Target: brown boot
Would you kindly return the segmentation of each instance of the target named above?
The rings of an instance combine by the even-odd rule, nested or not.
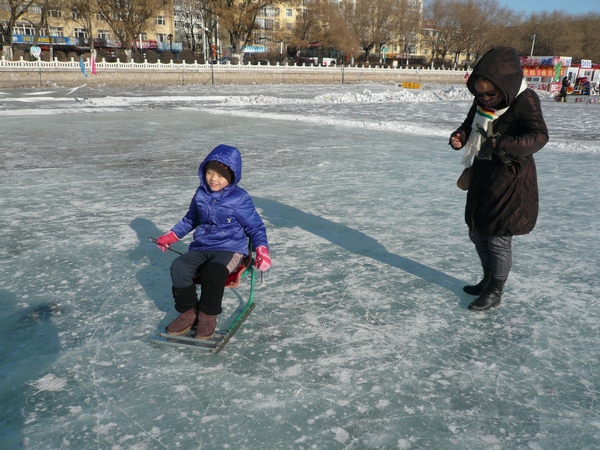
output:
[[[180,335],[184,334],[190,330],[196,319],[196,309],[192,308],[185,312],[180,314],[178,317],[167,326],[166,331],[168,334],[175,335]]]
[[[216,327],[217,315],[208,315],[201,311],[198,311],[197,318],[198,319],[197,326],[194,338],[199,339],[210,339],[213,335]]]

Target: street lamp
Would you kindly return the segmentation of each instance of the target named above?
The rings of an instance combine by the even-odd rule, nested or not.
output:
[[[167,38],[170,44],[170,49],[171,53],[173,51],[172,44],[173,36],[172,34],[168,34]]]

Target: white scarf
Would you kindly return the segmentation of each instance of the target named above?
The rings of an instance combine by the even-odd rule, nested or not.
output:
[[[482,132],[487,136],[488,127],[497,119],[508,110],[509,107],[498,110],[486,107],[478,106],[472,125],[472,130],[465,146],[465,151],[462,157],[461,161],[464,165],[467,168],[471,166],[480,149],[482,141]],[[519,90],[515,98],[523,92],[528,87],[524,79],[523,79]]]

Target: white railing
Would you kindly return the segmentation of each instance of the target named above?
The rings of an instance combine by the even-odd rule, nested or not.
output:
[[[340,70],[342,66],[331,66],[327,67],[317,66],[278,64],[273,65],[269,64],[262,65],[242,64],[200,64],[195,61],[191,63],[170,61],[169,63],[150,63],[146,61],[142,63],[130,62],[122,62],[118,59],[114,62],[107,62],[103,59],[95,62],[96,69],[130,69],[149,70],[153,69],[194,70],[204,69],[221,70],[279,70],[292,71],[296,70],[329,71]],[[59,61],[55,57],[54,61],[43,61],[39,59],[35,61],[25,61],[22,57],[16,61],[8,61],[3,56],[0,60],[0,69],[5,68],[20,69],[43,68],[76,69],[80,69],[79,60]],[[355,71],[403,71],[431,73],[436,72],[452,72],[465,74],[466,70],[460,69],[432,68],[398,67],[399,68],[379,66],[368,67],[359,64],[352,66],[344,66],[342,70]],[[83,63],[88,71],[91,66],[89,58]]]

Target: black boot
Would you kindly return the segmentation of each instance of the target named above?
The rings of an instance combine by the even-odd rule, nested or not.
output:
[[[486,288],[480,296],[468,306],[469,309],[475,311],[484,311],[496,307],[500,304],[501,300],[502,291],[505,281],[490,276],[490,280]]]
[[[483,278],[478,284],[474,285],[468,285],[463,287],[463,291],[470,295],[481,295],[485,290],[489,282],[490,274],[490,270],[485,268],[483,269],[484,273]]]

